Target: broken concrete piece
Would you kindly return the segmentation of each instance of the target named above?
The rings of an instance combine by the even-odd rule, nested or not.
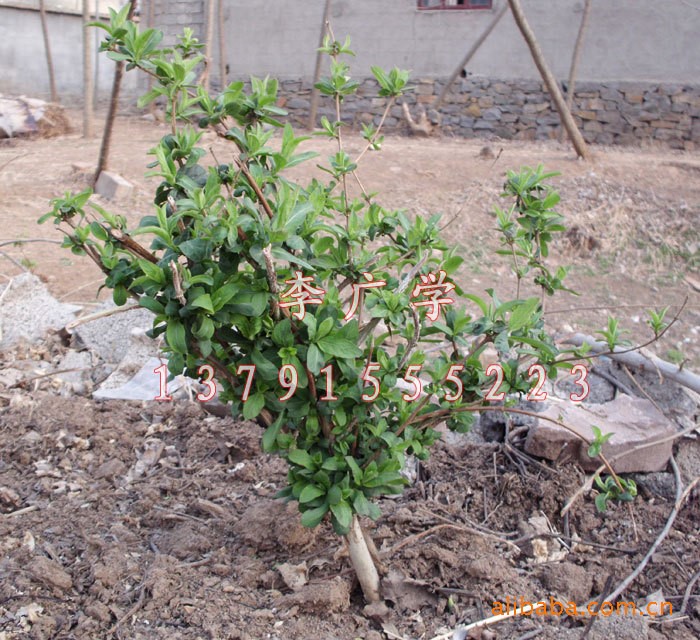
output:
[[[116,381],[125,374],[121,369],[116,371],[92,394],[95,399],[110,399],[152,401],[160,394],[160,376],[154,372],[154,369],[162,365],[164,360],[153,357],[148,359],[142,367],[127,381],[117,386],[113,386]],[[179,376],[167,383],[167,392],[170,396],[183,385],[184,379]]]
[[[562,422],[588,440],[594,438],[592,426],[597,426],[603,434],[614,433],[603,447],[603,453],[610,460],[615,471],[619,473],[660,471],[665,468],[672,453],[672,441],[635,450],[640,445],[654,442],[677,433],[675,425],[659,412],[649,400],[621,394],[610,403],[587,406],[570,402],[552,402],[540,415]],[[577,436],[560,426],[540,418],[530,430],[525,443],[525,451],[530,454],[552,460],[563,458],[574,459],[586,470],[595,470],[600,464],[600,459],[587,456],[588,446]]]
[[[0,285],[0,350],[6,349],[23,339],[33,343],[40,341],[50,329],[57,329],[74,319],[75,313],[81,308],[77,306],[61,303],[51,296],[41,280],[31,273],[25,272],[13,278],[9,283]]]
[[[101,359],[108,363],[117,364],[123,360],[126,345],[132,341],[132,333],[136,330],[143,333],[152,327],[154,314],[143,307],[103,317],[81,324],[73,329],[74,334],[82,345],[97,353]],[[116,308],[115,304],[110,300],[96,310],[97,312]],[[148,341],[152,348],[145,354],[148,356],[157,354],[156,342],[149,338]]]
[[[102,171],[95,185],[95,192],[107,199],[119,199],[124,198],[131,194],[133,187],[131,183],[118,174],[110,171]]]

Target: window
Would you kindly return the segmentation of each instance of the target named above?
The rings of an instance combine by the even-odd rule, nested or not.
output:
[[[467,10],[492,9],[492,0],[417,0],[418,9],[439,10]]]

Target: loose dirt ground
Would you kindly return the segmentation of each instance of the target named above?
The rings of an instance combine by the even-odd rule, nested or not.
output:
[[[383,622],[367,617],[340,541],[327,527],[311,533],[300,526],[295,508],[273,500],[284,483],[284,464],[259,452],[259,427],[207,415],[198,404],[115,403],[61,396],[61,389],[44,380],[32,390],[0,390],[0,638],[259,639],[433,638],[439,630],[491,616],[492,603],[510,598],[573,600],[582,605],[599,597],[609,575],[614,586],[638,564],[664,525],[675,499],[671,474],[639,478],[641,491],[632,515],[624,504],[599,515],[589,498],[579,500],[565,520],[560,510],[586,477],[568,464],[523,464],[500,443],[438,444],[431,459],[418,467],[418,480],[401,498],[382,500],[383,517],[371,527],[386,566],[385,588],[391,611]],[[562,195],[561,211],[578,231],[556,244],[557,261],[573,265],[570,284],[583,295],[551,301],[549,317],[556,329],[594,331],[614,312],[639,340],[644,339],[644,309],[669,304],[674,312],[689,298],[677,323],[653,349],[697,369],[700,362],[700,156],[659,150],[596,149],[592,162],[578,162],[567,147],[553,144],[489,143],[495,158],[483,158],[481,141],[391,138],[382,153],[369,155],[361,173],[367,191],[380,191],[383,204],[418,214],[444,212],[448,236],[467,259],[457,278],[464,289],[478,293],[494,285],[504,298],[515,290],[507,264],[489,254],[497,245],[489,212],[497,205],[505,169],[540,163],[563,174],[554,180]],[[53,196],[85,187],[85,175],[71,168],[72,162],[94,163],[99,143],[72,135],[50,140],[14,141],[0,146],[0,241],[59,238],[55,230],[35,223]],[[645,571],[624,594],[627,601],[664,599],[680,611],[687,588],[700,569],[700,506],[696,495],[685,504],[672,530]],[[0,245],[0,274],[9,279],[20,270],[6,256],[32,267],[58,298],[94,304],[100,275],[92,265],[51,244]],[[128,201],[103,204],[135,221],[147,211],[157,178],[145,179],[146,152],[165,131],[136,117],[118,120],[111,166],[137,186]],[[598,617],[587,638],[700,638],[700,599],[691,587],[684,618],[647,627],[641,616]],[[521,617],[492,628],[496,638],[581,638],[586,617]],[[551,539],[533,542],[528,518],[545,515],[556,530],[584,540],[569,551]],[[700,471],[700,440],[684,440],[676,451],[685,483]],[[0,356],[0,368],[16,358],[55,360],[64,347],[50,339],[46,344]],[[207,138],[222,163],[230,152],[218,142]],[[334,151],[325,141],[306,142],[326,156]],[[294,170],[298,179],[317,173],[312,163]],[[308,582],[293,592],[290,572]],[[349,149],[359,152],[362,140],[349,136]],[[550,559],[535,565],[537,552]]]

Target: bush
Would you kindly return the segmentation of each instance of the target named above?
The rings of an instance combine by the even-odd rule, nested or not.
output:
[[[498,227],[519,282],[531,273],[543,296],[501,302],[491,289],[486,299],[464,292],[449,279],[463,262],[440,236],[440,216],[423,219],[383,207],[362,185],[355,169],[366,152],[381,148],[380,127],[364,126],[365,150],[354,159],[344,150],[341,104],[357,88],[342,57],[351,53],[348,44],[327,40],[324,49],[331,59],[331,75],[317,86],[336,101],[336,120],[323,119],[320,134],[337,141],[337,151],[322,168],[329,177],[302,185],[285,178],[284,171],[315,156],[298,148],[305,139],[278,121],[277,81],[253,78],[249,92],[237,81],[213,97],[196,84],[199,45],[188,30],[174,49],[158,48],[162,34],[126,21],[126,9],[112,13],[103,47],[110,57],[153,76],[157,85],[140,103],[161,99],[166,103],[171,130],[153,150],[152,174],[162,179],[155,193],[154,212],[130,230],[125,220],[89,202],[90,191],[53,200],[50,217],[65,230],[65,246],[94,260],[104,272],[118,306],[130,297],[155,314],[152,337],[164,336],[170,373],[215,380],[234,414],[264,424],[263,449],[281,455],[289,465],[287,485],[280,495],[298,502],[303,524],[312,528],[328,517],[337,534],[346,536],[367,600],[379,599],[377,578],[357,517],[378,518],[377,496],[400,493],[407,482],[401,473],[407,455],[423,459],[439,436],[435,428],[441,421],[460,433],[468,430],[478,409],[509,394],[526,395],[539,378],[556,375],[558,350],[543,324],[544,298],[561,288],[565,270],[549,271],[544,262],[552,236],[564,229],[554,208],[559,201],[541,168],[509,173],[503,190],[511,205],[497,212]],[[194,126],[214,131],[233,146],[233,161],[204,164],[206,151],[197,146],[203,133]],[[373,72],[389,108],[407,89],[408,73],[397,69],[387,72],[375,67]],[[502,362],[485,369],[478,357],[492,343]],[[458,295],[472,303],[475,316],[459,308]],[[150,248],[136,241],[141,235],[150,239]]]

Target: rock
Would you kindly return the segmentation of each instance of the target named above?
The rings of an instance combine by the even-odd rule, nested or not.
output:
[[[634,451],[630,456],[624,453],[642,444],[653,442],[678,432],[675,426],[660,413],[649,400],[632,397],[621,393],[613,402],[592,406],[585,406],[567,401],[551,402],[541,414],[555,421],[560,421],[588,440],[593,438],[592,426],[597,426],[603,434],[614,434],[603,447],[603,452],[608,459],[616,458],[612,465],[617,473],[663,471],[672,453],[672,441]],[[551,460],[558,460],[564,451],[586,470],[595,470],[600,464],[600,460],[590,458],[587,454],[587,445],[573,433],[549,421],[539,420],[530,430],[525,443],[525,452]]]
[[[637,615],[616,615],[608,616],[601,615],[597,616],[588,636],[588,640],[647,640],[648,636],[648,624],[645,617]]]
[[[581,566],[568,562],[550,564],[543,575],[543,583],[559,601],[571,601],[581,604],[588,601],[593,585],[593,579],[590,573]]]
[[[143,307],[106,316],[79,325],[72,331],[79,343],[98,354],[101,359],[107,363],[116,364],[120,363],[125,355],[125,346],[130,342],[141,342],[133,331],[136,329],[140,330],[139,335],[152,327],[154,314]],[[107,311],[118,308],[111,300],[97,308],[97,312]],[[148,352],[148,356],[157,354],[154,340],[148,339],[152,347]]]
[[[25,272],[15,277],[0,289],[2,300],[0,307],[0,350],[6,349],[23,339],[33,343],[40,341],[50,329],[59,329],[72,320],[80,307],[59,302],[51,296],[42,282],[33,273]]]
[[[95,185],[95,192],[100,195],[110,200],[115,199],[122,199],[130,195],[133,190],[133,185],[128,181],[118,174],[110,171],[102,171]]]
[[[44,556],[39,556],[30,562],[28,566],[28,571],[35,579],[48,585],[54,587],[64,590],[68,590],[72,588],[72,578],[63,568],[59,563],[49,559]]]
[[[675,480],[672,473],[655,473],[641,474],[635,477],[635,480],[638,485],[663,498],[669,500],[673,499],[675,494]]]
[[[108,607],[100,602],[96,601],[89,604],[85,607],[85,614],[94,619],[105,624],[109,623],[112,619],[112,615]]]
[[[296,606],[303,612],[322,614],[346,611],[350,605],[350,583],[337,575],[333,580],[308,584],[295,593],[283,596],[275,601],[275,606],[286,609]]]
[[[133,373],[134,369],[133,364],[123,362],[118,370],[110,375],[92,395],[96,399],[110,399],[133,400],[152,401],[161,394],[160,383],[160,375],[155,373],[155,369],[161,366],[164,362],[159,358],[151,357],[146,360],[144,364]],[[167,393],[171,395],[185,384],[185,379],[182,375],[167,382]]]
[[[66,384],[70,392],[79,395],[85,394],[87,390],[87,385],[91,383],[91,373],[94,364],[92,354],[86,351],[81,351],[69,350],[63,357],[57,367],[58,370],[65,371],[56,377]]]

